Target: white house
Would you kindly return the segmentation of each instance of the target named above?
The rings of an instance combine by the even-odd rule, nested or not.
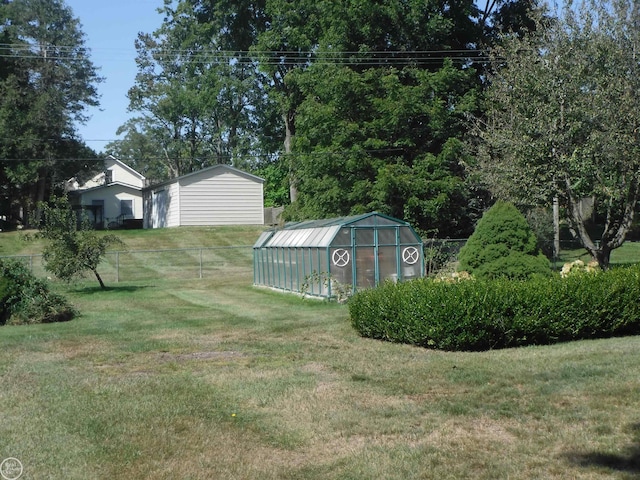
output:
[[[142,225],[143,211],[142,191],[145,181],[145,177],[124,163],[110,155],[104,162],[105,169],[81,185],[74,179],[67,182],[67,186],[70,202],[74,207],[86,211],[96,228],[113,227],[119,227],[125,225]]]
[[[144,211],[144,228],[154,228],[184,226],[253,225],[264,225],[263,196],[263,179],[227,165],[216,165],[143,189]]]

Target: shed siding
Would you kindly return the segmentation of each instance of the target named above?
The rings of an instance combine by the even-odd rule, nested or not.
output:
[[[227,225],[250,224],[263,224],[264,220],[263,207],[263,184],[227,171],[217,175],[207,176],[211,172],[203,172],[203,174],[190,176],[181,182],[180,197],[180,217],[181,225],[189,226],[198,225]]]

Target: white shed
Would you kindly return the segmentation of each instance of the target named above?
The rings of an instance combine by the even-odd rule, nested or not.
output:
[[[216,165],[143,189],[144,215],[144,228],[154,228],[184,226],[252,225],[260,225],[264,223],[263,202],[263,179],[227,165]]]

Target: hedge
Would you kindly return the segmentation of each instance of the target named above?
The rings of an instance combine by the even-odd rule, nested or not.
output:
[[[350,300],[348,306],[352,325],[362,336],[444,350],[462,350],[475,351],[538,344],[547,344],[580,339],[599,338],[640,333],[640,266],[602,272],[571,275],[566,278],[555,276],[548,278],[537,277],[526,281],[517,281],[505,279],[460,281],[455,283],[439,282],[432,279],[422,279],[396,284],[389,282],[377,288],[358,292]]]

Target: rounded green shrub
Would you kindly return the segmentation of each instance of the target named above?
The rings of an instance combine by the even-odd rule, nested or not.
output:
[[[76,311],[63,296],[51,292],[46,282],[35,277],[22,262],[11,260],[0,260],[0,325],[9,324],[17,325],[22,324],[44,323],[70,320],[76,315]]]
[[[484,214],[472,235],[459,253],[459,270],[468,272],[477,278],[492,279],[502,277],[513,279],[526,279],[536,275],[547,276],[551,274],[551,268],[548,259],[538,250],[536,237],[525,218],[512,203],[499,201]]]

